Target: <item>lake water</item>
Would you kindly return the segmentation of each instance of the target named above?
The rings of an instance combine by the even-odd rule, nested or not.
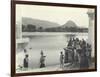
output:
[[[46,64],[46,66],[56,65],[59,64],[59,60],[60,52],[63,51],[64,53],[63,47],[64,49],[67,45],[68,41],[70,38],[71,37],[78,37],[79,39],[83,39],[87,40],[88,38],[88,34],[86,33],[61,33],[63,32],[57,33],[55,33],[51,32],[53,33],[41,32],[42,33],[36,32],[37,33],[33,32],[35,33],[24,33],[23,36],[25,38],[29,38],[30,40],[27,46],[26,47],[27,50],[29,55],[29,68],[39,68],[40,64],[40,53],[42,49],[43,51],[45,56],[46,56],[45,60]],[[23,65],[23,60],[25,53],[24,54],[23,50],[16,52],[16,68],[17,66],[18,65]]]

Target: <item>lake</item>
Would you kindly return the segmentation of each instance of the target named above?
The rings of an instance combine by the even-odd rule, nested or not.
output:
[[[29,68],[39,68],[40,64],[40,53],[42,49],[43,51],[45,56],[46,56],[45,60],[46,64],[46,66],[50,66],[59,64],[60,62],[59,63],[60,52],[62,51],[64,53],[63,47],[64,49],[67,45],[70,38],[71,37],[78,37],[79,39],[83,39],[87,40],[88,38],[88,33],[72,33],[56,32],[35,32],[31,33],[25,32],[27,33],[23,33],[23,38],[29,38],[29,40],[30,40],[28,44],[25,48],[27,49],[29,56]],[[18,65],[23,65],[23,59],[25,54],[23,50],[23,48],[21,51],[17,51],[16,54],[16,68],[17,66]]]

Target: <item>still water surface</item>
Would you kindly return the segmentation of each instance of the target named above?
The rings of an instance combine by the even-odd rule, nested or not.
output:
[[[74,38],[78,37],[79,39],[83,39],[87,40],[88,36],[88,34],[86,33],[73,33],[75,34],[71,33],[49,33],[45,32],[37,33],[33,32],[35,33],[26,33],[22,36],[25,38],[29,38],[30,40],[27,46],[26,47],[26,48],[28,52],[27,52],[29,55],[29,68],[39,68],[40,64],[40,53],[42,49],[43,51],[45,56],[46,56],[45,60],[46,64],[46,66],[49,66],[59,64],[59,59],[60,53],[62,50],[64,54],[64,52],[63,47],[64,49],[67,45],[68,41],[70,38],[71,37],[76,37]],[[23,65],[23,59],[25,54],[24,54],[23,50],[19,52],[18,52],[16,56],[16,66],[19,65]]]

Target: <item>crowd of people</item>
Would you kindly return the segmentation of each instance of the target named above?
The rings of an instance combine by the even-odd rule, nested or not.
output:
[[[67,58],[65,58],[65,62],[68,62],[68,60],[73,63],[78,63],[80,67],[80,68],[88,68],[91,61],[91,51],[92,51],[91,45],[85,41],[84,39],[80,40],[78,38],[70,38],[69,42],[68,42],[67,48],[65,50],[67,52],[67,54],[69,53],[71,53],[70,58],[71,58],[70,60],[68,59],[68,55],[67,56],[65,55],[65,57],[67,57]],[[66,60],[67,59],[67,61]]]
[[[90,61],[91,63],[91,49],[92,51],[91,45],[87,43],[84,39],[80,40],[77,38],[70,38],[70,41],[69,39],[68,44],[66,48],[64,48],[65,51],[65,55],[62,50],[60,53],[60,60],[59,58],[60,64],[60,68],[64,68],[64,64],[67,63],[74,63],[72,64],[78,63],[81,69],[82,68],[88,68],[89,66]],[[28,60],[29,55],[27,53],[26,49],[24,49],[25,56],[23,62],[23,67],[25,68],[29,68],[29,58]],[[40,58],[40,68],[46,67],[45,62],[46,55],[45,57],[44,54],[43,50],[41,50],[40,55],[41,55]]]

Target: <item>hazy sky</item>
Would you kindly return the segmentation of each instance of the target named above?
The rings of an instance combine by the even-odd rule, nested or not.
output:
[[[31,5],[27,5],[17,4],[16,7],[16,20],[17,20],[21,17],[28,17],[37,19],[50,21],[55,22],[61,25],[65,24],[68,20],[71,20],[75,22],[78,26],[83,27],[88,27],[89,21],[89,19],[87,13],[88,9],[86,8],[79,8],[65,7],[50,6],[45,6]]]

